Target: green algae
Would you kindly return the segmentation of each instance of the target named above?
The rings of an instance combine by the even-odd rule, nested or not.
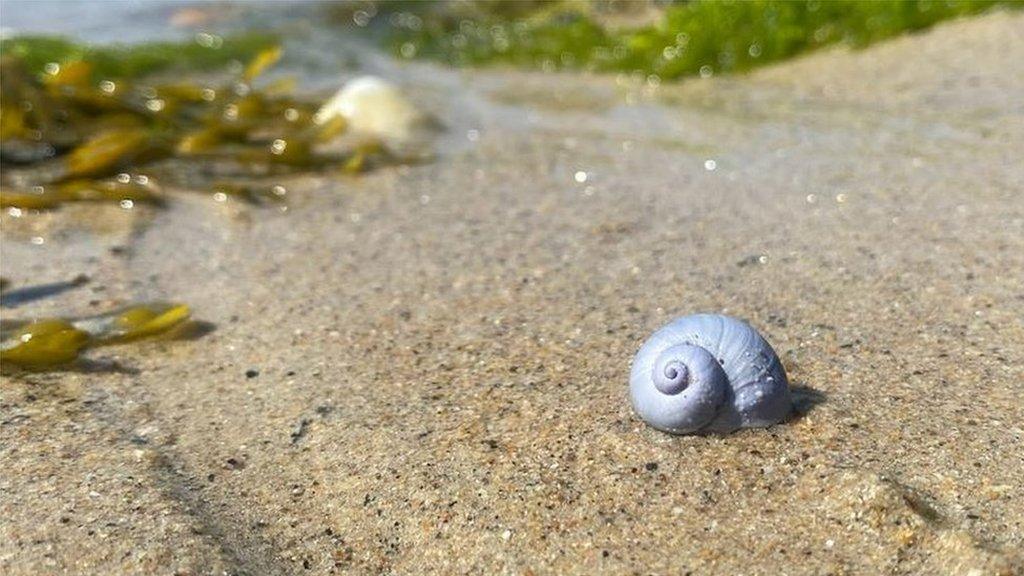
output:
[[[279,40],[275,35],[258,32],[222,37],[206,34],[197,35],[194,42],[156,42],[128,45],[98,46],[78,43],[65,38],[50,36],[22,36],[0,40],[0,54],[18,57],[30,73],[40,74],[53,64],[60,66],[76,62],[88,62],[92,67],[90,75],[97,79],[135,79],[171,68],[185,71],[218,70],[236,61],[247,61],[258,54],[279,44]]]
[[[829,45],[840,44],[860,47],[905,33],[923,30],[941,21],[979,13],[997,6],[1020,9],[1024,4],[997,0],[881,0],[721,1],[699,0],[675,2],[665,5],[646,3],[581,2],[567,0],[543,2],[473,2],[369,3],[367,10],[388,23],[385,35],[395,52],[406,57],[424,57],[458,65],[508,64],[520,67],[638,73],[657,80],[745,71]],[[610,23],[623,7],[627,10],[652,9],[658,14],[656,20],[639,26],[615,26]]]

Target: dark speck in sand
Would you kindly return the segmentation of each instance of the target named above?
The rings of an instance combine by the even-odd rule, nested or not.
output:
[[[657,467],[659,466],[657,462],[649,462],[645,464],[645,469],[648,471],[655,471],[659,468]]]
[[[259,376],[260,372],[258,370],[254,369],[248,369],[245,373],[246,378],[250,379]]]
[[[294,444],[298,442],[307,432],[311,420],[307,418],[303,418],[293,429],[290,435],[291,443]]]
[[[736,266],[740,267],[744,267],[760,263],[760,255],[750,255],[736,262]]]

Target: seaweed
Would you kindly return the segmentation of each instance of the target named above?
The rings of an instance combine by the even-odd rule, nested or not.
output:
[[[256,81],[283,56],[281,46],[261,36],[223,42],[216,58],[191,45],[154,44],[137,47],[85,47],[61,39],[31,38],[3,40],[0,76],[0,206],[24,209],[51,209],[67,202],[96,201],[162,203],[163,195],[155,179],[175,181],[190,178],[188,189],[208,189],[212,181],[194,176],[224,172],[218,168],[231,163],[249,177],[338,167],[349,173],[368,156],[384,158],[384,149],[361,146],[341,151],[323,145],[347,132],[347,125],[340,117],[320,125],[313,119],[319,103],[292,96],[294,79],[280,79],[262,88]],[[167,82],[151,81],[143,74],[174,65],[172,45],[181,50],[180,66],[204,67],[225,62],[223,56],[251,52],[249,64],[218,85],[186,80]],[[163,169],[163,161],[188,159],[188,174]],[[232,194],[246,201],[255,201],[262,195]]]
[[[76,328],[69,322],[57,319],[49,319],[29,323],[4,336],[4,347],[0,349],[0,361],[28,368],[44,368],[68,363],[76,359],[89,340],[89,334]]]
[[[97,46],[78,43],[62,37],[44,36],[22,36],[0,40],[0,53],[19,58],[31,74],[40,74],[56,66],[65,71],[68,64],[89,63],[91,80],[114,79],[135,79],[172,68],[193,71],[207,71],[220,69],[236,61],[245,61],[265,50],[278,46],[281,40],[275,35],[259,31],[224,37],[199,33],[192,42],[156,42],[128,45]]]
[[[921,31],[941,21],[982,12],[996,6],[1020,10],[1024,4],[1005,0],[801,0],[797,1],[767,0],[731,1],[697,0],[666,3],[650,2],[586,2],[562,0],[523,2],[429,2],[414,3],[362,2],[362,14],[374,14],[375,21],[387,23],[382,37],[402,57],[420,57],[440,60],[455,65],[509,64],[526,68],[573,69],[635,73],[664,80],[696,75],[742,72],[838,42],[860,47],[907,32]],[[617,26],[623,11],[656,13],[654,20],[643,25]]]
[[[95,202],[146,203],[154,205],[161,205],[163,201],[158,188],[148,178],[140,176],[133,177],[126,172],[113,179],[99,180],[78,179],[46,186],[35,186],[31,190],[18,192],[0,188],[0,208],[14,207],[24,209],[43,209],[52,208],[66,202]]]
[[[103,315],[75,318],[49,318],[31,321],[4,321],[0,335],[0,362],[28,370],[44,370],[72,363],[87,349],[170,335],[190,322],[191,313],[188,306],[181,304],[159,303],[135,304]]]

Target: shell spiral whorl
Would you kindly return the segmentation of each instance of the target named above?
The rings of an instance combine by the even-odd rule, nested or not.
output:
[[[685,363],[677,357],[679,352],[670,348],[659,357],[655,364],[652,376],[656,388],[664,394],[672,395],[681,392],[689,385],[690,379],[689,370]]]
[[[768,343],[752,328],[744,322],[722,315],[694,315],[680,318],[659,330],[641,348],[634,360],[630,380],[631,395],[634,407],[640,416],[655,428],[675,434],[714,432],[727,433],[742,427],[766,426],[783,420],[791,410],[788,382],[780,361]]]

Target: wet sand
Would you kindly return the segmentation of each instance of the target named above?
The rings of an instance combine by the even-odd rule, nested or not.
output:
[[[162,213],[78,207],[30,219],[3,215],[2,274],[19,286],[91,276],[88,285],[4,311],[4,317],[102,311],[121,301],[166,297],[187,302],[216,329],[198,339],[98,350],[84,366],[66,372],[3,378],[0,426],[0,569],[6,574],[303,574],[307,573],[470,574],[1012,574],[1024,571],[1024,367],[1024,16],[997,13],[858,51],[834,50],[744,76],[647,89],[606,77],[428,69],[433,84],[415,94],[448,124],[447,153],[433,163],[342,179],[322,177],[291,181],[288,212],[217,203],[205,196],[182,194]],[[675,316],[702,310],[747,318],[775,345],[797,390],[799,417],[784,425],[719,437],[670,437],[644,426],[631,412],[626,389],[630,358],[649,333]],[[93,225],[69,224],[86,210]]]

